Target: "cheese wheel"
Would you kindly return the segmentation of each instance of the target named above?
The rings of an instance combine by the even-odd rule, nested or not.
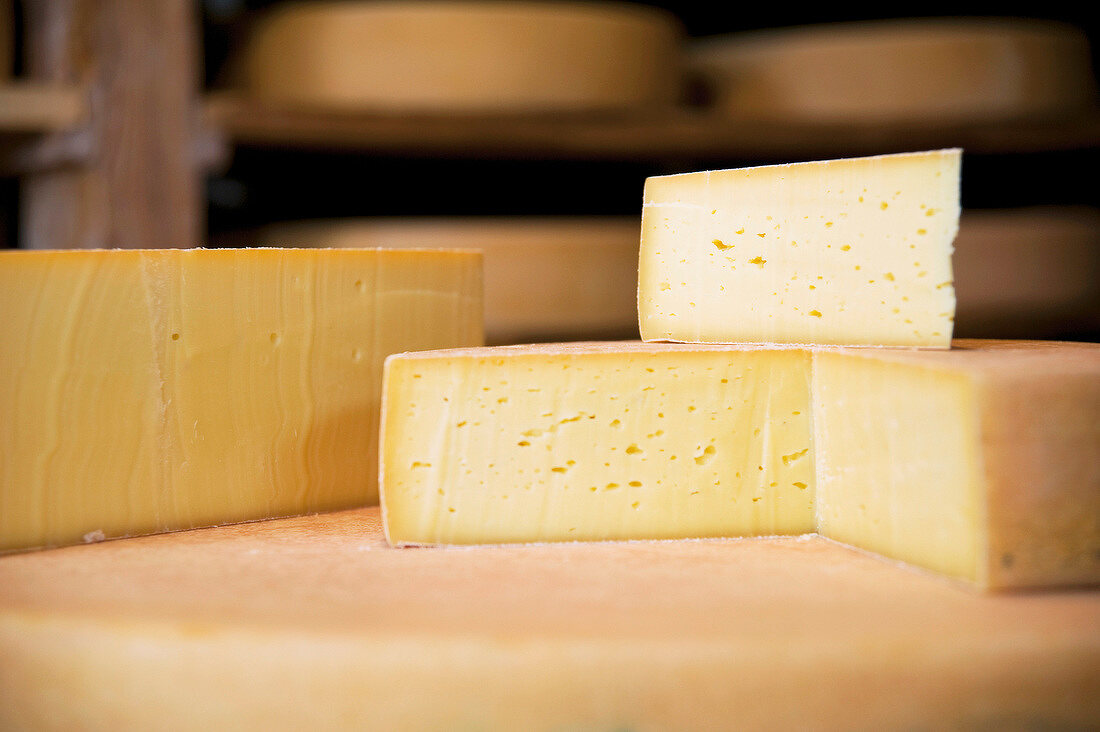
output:
[[[438,1],[408,0],[375,2],[312,2],[286,5],[260,20],[239,61],[240,83],[247,95],[260,100],[298,106],[429,112],[461,112],[600,111],[673,105],[679,94],[681,27],[673,15],[656,9],[622,3]]]
[[[1100,328],[1100,210],[1089,207],[1034,207],[1002,210],[966,210],[962,214],[952,262],[957,299],[956,330],[965,336],[1042,337],[1045,332],[1093,332]]]
[[[875,122],[955,122],[1056,115],[1074,115],[1095,104],[1096,93],[1087,38],[1075,27],[1049,22],[1000,18],[910,19],[815,25],[711,37],[699,41],[691,51],[691,65],[712,83],[719,111],[736,117],[793,120]]]
[[[386,547],[376,508],[117,541],[0,558],[0,729],[465,730],[589,730],[1085,729],[1100,717],[1100,591],[980,595],[816,538],[635,542],[401,550]]]
[[[356,219],[285,223],[266,228],[258,235],[262,244],[272,246],[417,248],[422,247],[477,249],[484,251],[486,341],[495,344],[592,337],[637,338],[636,288],[639,228],[637,218],[601,217],[526,218],[516,217],[468,217],[460,218],[390,219]]]

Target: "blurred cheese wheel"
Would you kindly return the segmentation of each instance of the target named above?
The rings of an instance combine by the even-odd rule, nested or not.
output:
[[[682,28],[675,16],[655,8],[624,3],[448,1],[365,1],[284,4],[259,21],[239,63],[242,87],[251,98],[296,105],[400,111],[452,111],[465,112],[603,110],[673,105],[680,89]]]
[[[1087,36],[1074,27],[1053,22],[1004,18],[964,18],[956,19],[909,19],[814,25],[711,37],[699,40],[690,52],[690,66],[710,84],[717,108],[728,114],[748,118],[870,122],[958,122],[1077,114],[1095,104],[1096,90]]]
[[[1023,337],[1060,337],[1076,331],[1084,333],[1100,331],[1100,210],[1088,207],[1039,207],[1014,210],[967,210],[962,213],[953,260],[956,297],[956,336]]]
[[[305,247],[462,248],[484,250],[486,339],[489,344],[592,338],[638,338],[636,294],[640,227],[636,217],[574,217],[552,218],[470,217],[466,218],[389,219],[358,219],[289,223],[271,226],[261,231],[259,245]]]

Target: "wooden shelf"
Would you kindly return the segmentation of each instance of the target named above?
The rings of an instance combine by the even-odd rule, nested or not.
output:
[[[81,123],[86,118],[87,106],[83,93],[78,88],[60,85],[29,82],[13,82],[0,85],[0,135],[9,136],[32,135],[67,130]]]
[[[462,116],[297,109],[251,101],[226,92],[209,95],[205,105],[206,123],[222,131],[231,143],[254,146],[367,152],[380,154],[474,158],[478,157],[601,160],[731,159],[776,159],[869,154],[960,146],[971,152],[991,154],[1060,151],[1100,147],[1100,113],[1065,121],[1035,121],[943,127],[917,125],[772,123],[755,121],[736,121],[699,111],[683,110],[646,116],[582,115],[556,115]]]
[[[86,123],[88,111],[85,94],[79,88],[62,85],[20,81],[0,84],[0,175],[18,175],[40,166],[43,161],[62,162],[81,157],[80,141],[75,144],[64,134],[78,129]]]

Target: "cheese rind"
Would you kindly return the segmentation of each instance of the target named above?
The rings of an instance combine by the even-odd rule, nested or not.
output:
[[[412,349],[477,344],[481,339],[481,257],[473,252],[276,250],[203,250],[14,252],[0,254],[0,309],[6,316],[0,339],[0,552],[360,505],[376,500],[376,440],[382,360],[390,353]]]
[[[849,349],[815,354],[813,382],[817,526],[821,535],[989,588],[1100,584],[1100,345],[1090,344],[962,341],[948,353]]]
[[[380,481],[388,536],[395,544],[439,544],[656,538],[805,533],[813,529],[808,406],[809,356],[808,351],[651,344],[592,343],[488,348],[395,355],[386,361]]]
[[[952,243],[958,230],[961,150],[934,151],[653,177],[645,181],[638,286],[639,325],[643,341],[914,346],[946,348],[950,345],[955,304],[951,264]]]

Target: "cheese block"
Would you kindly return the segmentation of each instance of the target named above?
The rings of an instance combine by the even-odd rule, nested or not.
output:
[[[1100,344],[1008,341],[958,341],[951,351],[900,349],[785,349],[751,346],[621,343],[554,344],[431,351],[391,356],[386,362],[382,416],[380,485],[388,539],[397,546],[820,533],[825,536],[984,588],[1100,584]]]
[[[688,64],[708,85],[715,111],[739,119],[836,123],[852,125],[897,124],[954,124],[1057,117],[1076,117],[1096,108],[1096,86],[1087,36],[1079,28],[1063,23],[1017,18],[904,18],[885,20],[819,24],[703,37],[691,45]]]
[[[376,441],[383,357],[397,351],[476,344],[481,340],[480,254],[437,251],[256,250],[18,251],[0,252],[0,415],[0,552],[368,504],[376,499]]]
[[[952,244],[958,229],[961,150],[945,150],[651,177],[645,182],[638,287],[639,324],[642,340],[949,347],[955,304],[951,262]]]
[[[1007,342],[966,342],[946,353],[859,349],[817,353],[814,364],[813,397],[817,524],[824,536],[990,588],[1100,583],[1100,344],[1046,344]]]
[[[610,2],[587,3],[544,1],[519,2],[412,0],[353,2],[300,2],[286,4],[260,18],[238,62],[239,87],[252,99],[294,106],[426,113],[455,112],[463,113],[638,110],[674,106],[680,93],[682,27],[671,13],[641,5]]]
[[[728,730],[732,725],[752,730],[961,729],[1088,729],[1100,715],[1100,591],[982,595],[893,567],[821,538],[587,543],[400,551],[386,547],[376,507],[0,557],[0,729],[188,729],[463,730]]]
[[[804,533],[813,530],[809,408],[809,353],[797,350],[742,349],[666,344],[578,343],[452,350],[398,355],[386,360],[380,478],[388,538],[398,545],[655,538]]]
[[[637,276],[639,225],[637,217],[470,217],[374,218],[289,222],[268,226],[259,233],[260,242],[269,246],[414,248],[419,247],[481,249],[484,254],[485,321],[486,341],[491,344],[541,342],[559,340],[637,338]]]
[[[1038,206],[1013,209],[966,210],[962,213],[953,258],[954,279],[957,298],[955,333],[960,336],[1024,338],[1100,332],[1100,209],[1086,206]]]

